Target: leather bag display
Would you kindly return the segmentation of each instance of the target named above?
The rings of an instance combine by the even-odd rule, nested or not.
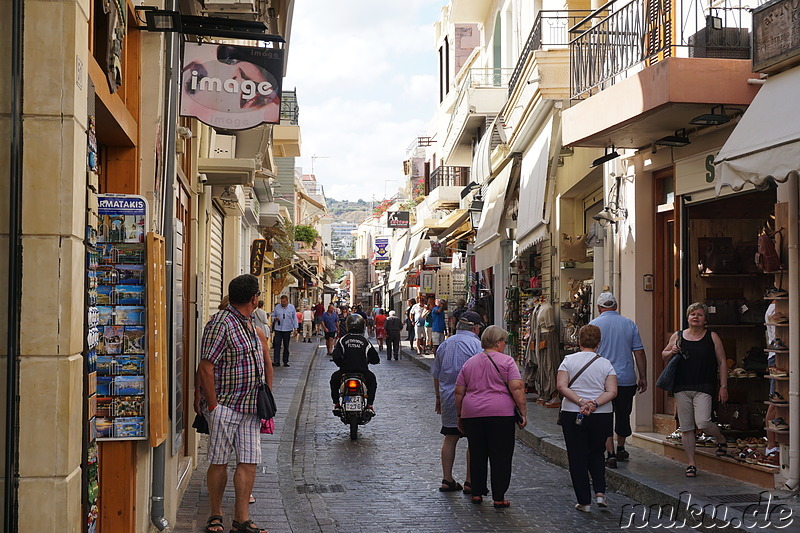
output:
[[[780,258],[777,252],[776,244],[772,237],[781,238],[783,229],[770,234],[764,230],[758,237],[757,251],[755,259],[757,265],[760,271],[765,272],[775,272],[781,270],[781,263]]]

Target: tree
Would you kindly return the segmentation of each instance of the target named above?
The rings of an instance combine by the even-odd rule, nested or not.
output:
[[[305,225],[297,225],[294,229],[294,237],[295,241],[299,241],[311,246],[315,241],[318,236],[318,232],[311,226]]]

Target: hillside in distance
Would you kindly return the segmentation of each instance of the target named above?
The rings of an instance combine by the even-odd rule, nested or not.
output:
[[[329,212],[335,219],[358,224],[364,221],[370,215],[372,211],[370,202],[360,199],[356,201],[338,200],[331,198],[326,198],[326,202]]]

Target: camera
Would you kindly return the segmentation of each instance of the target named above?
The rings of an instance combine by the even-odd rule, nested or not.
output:
[[[203,184],[207,183],[208,179],[208,177],[206,174],[202,173],[198,175],[198,179],[199,183]]]

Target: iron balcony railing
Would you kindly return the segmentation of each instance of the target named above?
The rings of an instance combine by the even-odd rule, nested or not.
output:
[[[465,187],[469,182],[469,167],[447,166],[438,166],[430,175],[428,181],[428,189],[425,194],[428,194],[439,186],[458,186]]]
[[[668,0],[633,0],[626,4],[621,0],[612,0],[570,28],[571,94],[573,99],[586,98],[622,79],[635,69],[650,66],[669,57],[747,59],[751,58],[750,41],[751,16],[740,0],[722,0],[715,3],[713,8],[698,7],[694,2],[675,2]]]
[[[292,125],[299,125],[299,107],[298,105],[296,91],[284,90],[281,95],[281,102],[280,117],[281,121],[287,121]]]
[[[512,93],[527,62],[529,55],[534,51],[549,47],[568,47],[570,40],[570,29],[574,27],[592,12],[588,10],[541,10],[538,14],[530,33],[509,81],[509,94]]]

